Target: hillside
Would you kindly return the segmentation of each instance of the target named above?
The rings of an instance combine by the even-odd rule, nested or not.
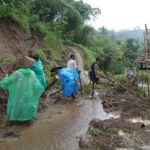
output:
[[[141,42],[145,41],[144,40],[143,34],[144,30],[140,29],[128,30],[125,29],[123,30],[118,31],[118,32],[114,30],[110,30],[108,33],[108,35],[116,40],[122,40],[123,41],[127,39],[132,38],[140,41]]]

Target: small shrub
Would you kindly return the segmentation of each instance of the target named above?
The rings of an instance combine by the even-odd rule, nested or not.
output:
[[[137,93],[142,96],[145,97],[148,95],[146,93],[145,90],[140,87],[137,89]]]

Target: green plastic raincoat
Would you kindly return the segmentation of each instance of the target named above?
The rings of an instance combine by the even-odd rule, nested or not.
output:
[[[45,89],[47,85],[46,86],[46,81],[45,74],[43,68],[43,66],[41,60],[39,60],[35,62],[30,68],[33,72],[34,70],[34,72],[42,85],[44,86]]]
[[[0,81],[0,87],[6,90],[8,90],[9,94],[7,109],[8,120],[13,121],[17,121],[15,120],[22,121],[29,120],[33,118],[31,117],[36,117],[38,107],[39,99],[41,95],[44,90],[44,88],[40,83],[34,72],[29,69],[30,68],[24,69],[22,68],[16,71],[8,77],[6,77]]]

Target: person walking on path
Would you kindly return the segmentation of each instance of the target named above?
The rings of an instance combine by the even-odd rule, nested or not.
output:
[[[99,68],[98,70],[98,65],[100,62],[100,58],[96,58],[96,61],[92,63],[90,70],[90,77],[92,82],[97,84],[99,80],[98,72]]]
[[[24,121],[31,120],[37,116],[37,111],[38,107],[39,99],[44,90],[44,88],[40,83],[34,72],[28,67],[32,66],[35,62],[35,60],[29,57],[25,56],[25,57],[19,60],[18,64],[20,68],[20,69],[17,70],[9,76],[4,78],[0,81],[0,87],[9,92],[9,95],[7,109],[7,125],[9,128],[12,124],[12,121]]]
[[[77,69],[77,64],[75,60],[76,58],[75,54],[71,54],[70,57],[70,59],[67,63],[67,68],[73,68]]]
[[[51,70],[51,72],[56,72],[58,75],[62,84],[63,91],[62,95],[64,98],[64,103],[66,103],[66,96],[72,96],[73,100],[75,99],[75,95],[78,91],[78,82],[77,84],[76,79],[80,78],[79,77],[79,75],[77,71],[75,70],[77,69],[71,68],[65,68],[58,66],[60,65],[55,65]]]

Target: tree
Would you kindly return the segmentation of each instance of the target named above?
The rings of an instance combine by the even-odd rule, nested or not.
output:
[[[99,29],[101,34],[107,35],[108,31],[106,27],[104,26],[100,27],[102,28],[97,28]]]
[[[91,45],[90,44],[92,40],[92,36],[95,32],[94,28],[90,26],[86,25],[84,26],[83,27],[80,31],[76,32],[74,40],[74,42],[79,43],[85,46]]]

